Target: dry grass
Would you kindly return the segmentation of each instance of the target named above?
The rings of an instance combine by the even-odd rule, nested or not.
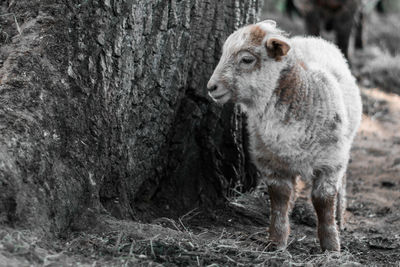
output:
[[[260,222],[243,225],[233,216],[226,215],[215,225],[210,222],[204,225],[200,212],[194,211],[175,220],[168,218],[157,219],[154,224],[142,224],[134,222],[120,221],[109,218],[104,218],[108,227],[105,232],[81,233],[72,234],[67,240],[51,239],[29,231],[18,231],[10,229],[6,229],[0,232],[0,261],[7,266],[152,266],[283,266],[335,266],[345,264],[355,265],[356,261],[355,257],[347,251],[340,253],[310,253],[310,247],[319,248],[314,237],[308,237],[300,230],[291,235],[288,251],[269,252],[266,230],[265,226],[259,226]],[[253,193],[248,195],[242,194],[236,199],[232,198],[230,202],[240,206],[240,210],[253,210],[244,216],[250,218],[265,207],[265,203],[259,201],[259,195]],[[247,202],[243,199],[254,199]],[[200,227],[196,220],[200,220]],[[220,224],[227,221],[226,225]]]

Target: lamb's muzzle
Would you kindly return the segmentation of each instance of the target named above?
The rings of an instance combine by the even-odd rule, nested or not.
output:
[[[214,79],[210,79],[210,80],[207,85],[207,88],[209,92],[208,92],[211,98],[212,98],[215,102],[217,97],[218,98],[217,96],[216,99],[213,95],[214,92],[214,95],[217,91],[218,93],[218,86]]]
[[[209,96],[216,102],[220,102],[224,103],[229,100],[230,96],[229,95],[229,90],[222,85],[219,85],[218,83],[218,79],[215,78],[213,74],[207,85],[208,91]]]
[[[248,115],[248,130],[250,137],[250,147],[252,160],[266,180],[271,201],[271,223],[269,229],[269,238],[273,247],[280,249],[285,248],[289,234],[289,221],[288,214],[296,196],[296,185],[297,177],[313,181],[312,200],[318,219],[318,235],[322,250],[340,250],[339,236],[335,218],[342,224],[345,199],[345,182],[344,177],[348,162],[351,145],[361,119],[361,101],[358,87],[343,56],[335,46],[321,39],[300,37],[288,38],[271,20],[243,27],[229,36],[224,45],[221,59],[208,83],[209,94],[216,101],[223,104],[229,101],[240,104]]]

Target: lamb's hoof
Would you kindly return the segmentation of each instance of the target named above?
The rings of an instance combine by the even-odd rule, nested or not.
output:
[[[323,252],[325,251],[340,252],[340,244],[338,240],[338,239],[334,238],[336,239],[331,238],[327,238],[325,239],[320,241],[320,245]]]
[[[322,251],[333,251],[340,252],[340,241],[338,231],[336,230],[336,226],[329,226],[325,227],[319,227],[318,232],[319,234],[320,244]]]
[[[338,244],[324,243],[326,244],[321,244],[321,248],[324,253],[324,251],[335,252],[340,252],[340,245]]]
[[[282,251],[286,250],[286,244],[281,242],[271,241],[269,241],[269,244],[267,246],[267,251],[271,252],[278,251]]]

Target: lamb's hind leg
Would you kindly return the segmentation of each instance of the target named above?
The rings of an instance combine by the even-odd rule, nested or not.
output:
[[[340,251],[340,246],[339,235],[335,219],[336,204],[338,189],[338,177],[344,173],[342,172],[318,171],[314,178],[312,193],[312,201],[318,217],[318,236],[322,250],[336,251]]]
[[[289,217],[288,215],[292,205],[290,204],[294,201],[296,193],[295,190],[296,181],[296,177],[279,177],[275,176],[275,177],[268,179],[268,192],[270,197],[271,203],[271,218],[269,230],[270,250],[281,250],[286,248],[288,238],[290,231]]]
[[[346,175],[345,173],[342,177],[342,180],[340,185],[339,186],[339,190],[337,196],[337,203],[336,214],[337,224],[340,230],[343,230],[344,228],[345,218],[344,220],[344,215],[346,208]]]

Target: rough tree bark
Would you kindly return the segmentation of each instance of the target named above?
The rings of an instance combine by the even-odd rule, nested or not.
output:
[[[217,107],[206,96],[206,82],[218,60],[223,42],[227,35],[241,25],[254,22],[259,8],[259,0],[148,0],[76,0],[72,1],[54,0],[2,0],[1,15],[0,94],[0,222],[60,232],[69,228],[80,230],[82,218],[95,218],[98,213],[109,213],[118,218],[135,219],[149,212],[170,212],[177,215],[197,206],[221,203],[232,186],[252,187],[256,175],[249,163],[245,148],[244,119],[236,106]]]

